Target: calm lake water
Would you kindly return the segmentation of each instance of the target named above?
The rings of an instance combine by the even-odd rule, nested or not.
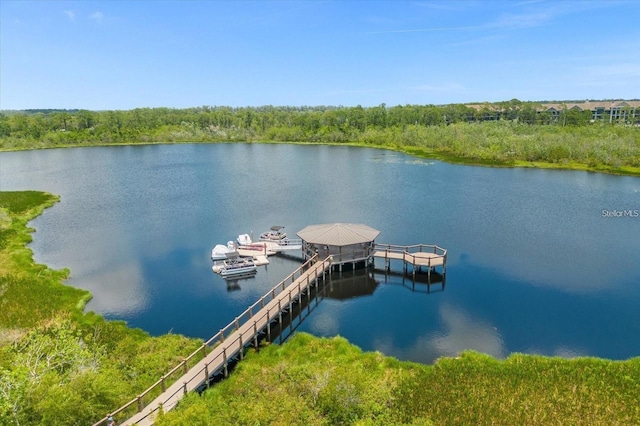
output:
[[[513,352],[566,356],[595,356],[621,360],[640,355],[640,188],[640,179],[582,172],[471,167],[418,159],[389,151],[346,147],[244,144],[189,144],[86,148],[0,153],[0,190],[37,189],[61,195],[61,201],[31,223],[36,230],[32,247],[37,262],[72,270],[68,284],[90,290],[94,297],[87,307],[111,319],[122,319],[155,335],[171,332],[202,338],[210,337],[299,265],[293,260],[276,256],[252,278],[238,281],[232,287],[211,271],[210,248],[245,233],[259,234],[273,225],[283,225],[291,237],[307,225],[337,222],[362,223],[382,231],[376,242],[396,244],[434,243],[449,249],[446,286],[413,284],[410,278],[378,272],[363,277],[346,272],[335,276],[329,294],[297,328],[319,336],[342,335],[365,350],[376,350],[401,359],[427,363],[469,348],[503,358]],[[357,297],[349,285],[363,287]]]

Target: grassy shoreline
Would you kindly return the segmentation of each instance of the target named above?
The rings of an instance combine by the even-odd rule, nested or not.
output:
[[[69,286],[64,283],[69,274],[69,269],[55,270],[34,262],[32,251],[27,246],[35,229],[28,227],[29,222],[60,200],[58,196],[36,191],[0,191],[0,424],[14,424],[65,425],[92,424],[107,412],[129,401],[201,345],[203,341],[176,335],[152,337],[142,330],[130,328],[122,321],[108,321],[92,312],[84,312],[85,305],[91,297],[90,292]]]
[[[452,153],[442,152],[429,148],[399,145],[372,144],[361,142],[320,142],[298,141],[241,140],[231,141],[201,141],[185,140],[181,141],[131,142],[64,144],[52,146],[6,149],[0,146],[0,152],[11,152],[47,149],[89,147],[128,146],[136,146],[174,144],[195,144],[237,143],[278,144],[348,146],[387,150],[402,153],[420,158],[440,161],[452,164],[485,167],[508,168],[530,168],[575,171],[582,171],[615,175],[640,177],[640,167],[630,166],[613,166],[602,163],[596,164],[588,164],[565,160],[556,162],[540,161],[482,159],[457,155]]]
[[[345,424],[374,425],[506,424],[531,425],[565,424],[580,425],[624,425],[640,423],[640,408],[637,403],[640,392],[640,357],[625,361],[609,361],[586,357],[569,360],[563,358],[513,354],[503,361],[469,350],[454,358],[442,358],[431,366],[399,361],[376,352],[363,352],[343,338],[318,338],[299,332],[283,346],[272,345],[248,356],[230,377],[201,395],[189,395],[174,411],[168,412],[155,423],[159,426],[172,426],[218,424],[281,424],[303,426]]]

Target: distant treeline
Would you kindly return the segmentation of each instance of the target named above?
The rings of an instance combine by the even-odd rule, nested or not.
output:
[[[184,109],[158,108],[142,108],[125,111],[47,110],[12,111],[0,114],[0,150],[30,149],[63,146],[152,143],[237,141],[265,141],[327,143],[351,143],[388,148],[455,161],[502,165],[512,165],[518,162],[542,162],[560,164],[578,164],[588,168],[616,172],[619,167],[640,167],[639,127],[628,123],[592,122],[591,112],[568,109],[555,114],[542,111],[539,103],[514,101],[487,104],[474,108],[461,104],[443,105],[411,105],[388,107],[384,104],[374,107],[278,107],[270,106],[237,108],[208,106]]]

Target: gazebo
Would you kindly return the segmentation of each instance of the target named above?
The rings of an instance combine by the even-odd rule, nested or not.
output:
[[[322,260],[330,256],[332,266],[337,265],[341,271],[344,264],[351,264],[354,269],[358,266],[372,262],[375,240],[381,232],[363,224],[335,223],[331,224],[309,225],[296,234],[302,239],[302,250],[305,261],[317,254]]]

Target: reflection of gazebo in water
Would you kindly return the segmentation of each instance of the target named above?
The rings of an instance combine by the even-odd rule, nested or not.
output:
[[[337,266],[341,271],[344,264],[350,264],[354,269],[359,266],[364,266],[373,261],[374,241],[381,232],[366,225],[359,224],[333,223],[307,226],[296,234],[302,239],[302,250],[305,261],[317,254],[322,260],[331,255],[332,266]]]
[[[364,296],[371,296],[377,288],[379,283],[375,280],[372,269],[365,270],[361,269],[332,275],[330,279],[326,281],[325,286],[324,294],[327,298],[342,301]]]

